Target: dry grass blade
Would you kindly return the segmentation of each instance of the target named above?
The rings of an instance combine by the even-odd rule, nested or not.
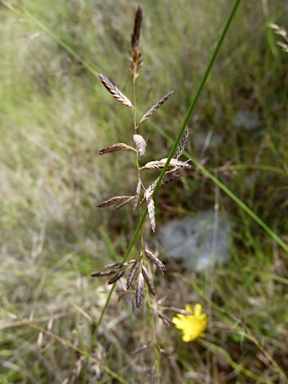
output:
[[[133,139],[135,143],[140,156],[144,155],[145,154],[146,146],[146,142],[144,138],[140,135],[138,134],[134,134],[133,137]]]
[[[155,205],[153,200],[152,195],[147,189],[145,193],[145,198],[147,202],[148,212],[149,219],[151,228],[154,233],[156,229],[155,212]]]
[[[148,271],[142,264],[142,270],[143,276],[149,289],[150,293],[154,295],[155,297],[156,293],[156,292],[151,279],[149,275]]]
[[[144,278],[142,272],[140,272],[138,276],[137,282],[136,293],[136,307],[139,309],[141,306],[143,298],[144,288]]]
[[[163,274],[166,269],[165,265],[149,250],[147,249],[145,249],[145,253],[147,257],[161,272]]]
[[[102,83],[105,87],[112,95],[117,101],[123,105],[133,108],[135,108],[134,107],[130,100],[112,83],[104,76],[105,75],[100,74],[98,76]]]
[[[135,148],[124,143],[119,143],[112,145],[108,147],[104,148],[100,150],[99,151],[99,155],[103,155],[104,154],[113,152],[126,150],[130,150],[135,152],[136,151]]]
[[[139,180],[137,184],[136,193],[134,197],[133,204],[133,209],[135,210],[138,204],[140,192],[141,190],[141,180]]]
[[[107,283],[109,285],[113,284],[114,283],[118,280],[124,275],[125,271],[126,270],[123,270],[119,272],[110,279]]]
[[[176,159],[178,159],[183,153],[186,146],[187,141],[189,134],[189,129],[187,128],[184,133],[177,149],[173,157]]]
[[[116,206],[115,210],[119,209],[126,205],[133,200],[134,200],[134,196],[130,196],[127,200],[117,206]]]
[[[174,89],[167,94],[157,103],[143,116],[138,125],[138,127],[151,117],[152,114],[162,105],[168,100],[174,91]]]
[[[135,197],[133,196],[115,196],[109,199],[104,201],[96,206],[98,209],[101,208],[116,204],[117,203],[123,200],[125,200]]]
[[[127,278],[126,288],[128,289],[130,288],[133,281],[135,277],[137,272],[138,272],[140,264],[142,259],[140,258],[138,258],[134,263],[131,268],[131,269]]]

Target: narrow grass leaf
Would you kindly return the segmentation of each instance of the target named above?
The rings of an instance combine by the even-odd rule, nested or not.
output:
[[[141,119],[138,125],[138,127],[150,118],[153,113],[168,100],[174,91],[175,90],[173,90],[168,93],[157,103],[147,112],[146,113]]]
[[[133,105],[129,99],[111,82],[104,76],[105,75],[100,74],[98,76],[100,80],[105,87],[112,95],[117,101],[123,105],[133,108],[134,108]]]

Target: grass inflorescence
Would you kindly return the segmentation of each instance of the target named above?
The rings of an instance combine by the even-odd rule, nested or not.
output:
[[[0,173],[0,245],[0,383],[155,383],[279,383],[287,383],[287,287],[288,283],[287,232],[287,94],[286,11],[283,0],[241,3],[223,42],[219,45],[220,35],[231,15],[232,2],[215,1],[141,2],[145,15],[135,6],[136,20],[129,0],[50,2],[5,0],[1,2]],[[196,273],[172,264],[158,251],[151,228],[151,217],[157,235],[163,223],[211,209],[215,211],[214,230],[216,234],[223,220],[216,220],[219,215],[232,221],[230,260],[206,272]],[[185,175],[166,185],[162,184],[176,164],[178,160],[187,165]],[[156,215],[149,215],[145,193],[151,185]],[[91,270],[101,271],[103,277],[91,279]],[[100,72],[105,76],[108,93],[98,76]],[[211,58],[218,44],[221,48],[211,64]],[[193,98],[193,114],[186,117]],[[136,295],[140,266],[142,275]],[[194,100],[200,83],[202,92]],[[136,298],[141,306],[135,311]],[[109,206],[97,210],[94,205]],[[123,106],[116,99],[129,103]]]
[[[125,143],[115,143],[98,151],[100,155],[113,152],[121,151],[133,151],[136,156],[136,166],[135,173],[137,176],[137,180],[134,194],[130,196],[115,196],[108,199],[97,205],[97,208],[103,208],[112,205],[116,205],[116,209],[123,208],[126,204],[133,203],[133,210],[138,209],[139,219],[140,222],[143,214],[143,203],[147,206],[149,220],[152,231],[155,232],[156,228],[155,211],[155,206],[153,195],[159,176],[146,188],[142,175],[142,170],[156,170],[163,169],[167,163],[169,168],[165,172],[161,181],[161,186],[179,178],[181,170],[192,168],[188,160],[184,162],[178,159],[183,154],[189,134],[187,128],[174,156],[169,162],[167,158],[159,160],[152,160],[141,166],[140,161],[140,157],[144,155],[146,151],[147,140],[140,134],[140,128],[170,97],[174,91],[170,91],[148,110],[137,124],[136,91],[136,80],[139,76],[139,72],[142,66],[142,56],[139,49],[141,28],[143,15],[142,8],[138,7],[135,17],[133,33],[131,37],[130,58],[130,73],[133,91],[133,103],[112,83],[103,75],[99,73],[99,78],[103,85],[118,102],[123,105],[131,108],[133,112],[133,139],[135,148]],[[113,275],[108,282],[108,285],[113,284],[123,276],[127,271],[127,277],[126,288],[129,289],[135,282],[135,299],[136,307],[140,308],[143,299],[145,283],[152,295],[156,294],[152,277],[150,273],[152,267],[147,268],[146,264],[150,262],[164,274],[165,268],[164,264],[146,247],[142,229],[140,230],[140,247],[138,259],[122,263],[117,262],[106,266],[109,269],[105,271],[92,273],[93,277]]]

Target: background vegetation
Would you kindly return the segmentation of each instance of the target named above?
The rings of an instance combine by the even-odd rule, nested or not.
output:
[[[212,275],[170,270],[156,281],[158,305],[184,308],[185,303],[201,302],[210,319],[206,339],[184,345],[177,330],[156,319],[156,337],[151,330],[149,311],[145,303],[140,311],[132,309],[130,293],[125,293],[122,284],[118,283],[96,340],[93,333],[109,291],[104,281],[92,279],[89,274],[113,260],[121,260],[137,224],[137,218],[128,206],[117,212],[110,210],[96,211],[95,205],[113,194],[130,194],[135,184],[135,174],[127,171],[131,156],[98,156],[98,149],[130,137],[132,125],[130,111],[119,105],[104,90],[94,73],[101,72],[115,81],[129,98],[128,53],[136,2],[107,0],[40,1],[28,0],[25,5],[6,1],[0,7],[0,72],[0,170],[1,317],[0,330],[0,383],[154,383],[155,342],[161,353],[161,370],[164,383],[287,383],[288,350],[287,303],[288,259],[286,252],[234,202],[195,167],[168,189],[159,190],[156,200],[158,226],[174,217],[181,218],[219,205],[223,216],[234,221],[230,261],[214,270]],[[287,1],[268,1],[242,2],[191,120],[188,151],[258,215],[287,244],[288,189],[287,184],[288,156],[287,55],[274,43],[277,39],[266,23],[275,22],[287,28]],[[144,65],[138,83],[138,104],[141,115],[171,89],[176,91],[167,106],[158,111],[146,128],[152,158],[166,157],[172,145],[161,133],[175,139],[231,9],[232,2],[180,0],[176,2],[143,0],[144,20],[141,42]],[[249,119],[256,118],[256,128],[248,130],[236,123],[243,110]],[[83,65],[82,59],[90,64],[92,71]],[[173,313],[166,311],[165,315],[171,318]]]

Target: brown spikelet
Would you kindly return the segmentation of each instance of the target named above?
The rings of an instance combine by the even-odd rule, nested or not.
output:
[[[109,276],[115,274],[115,270],[109,270],[107,271],[95,272],[91,274],[92,277],[96,277]]]
[[[100,74],[98,76],[102,83],[105,87],[112,95],[117,101],[123,105],[133,108],[134,108],[133,105],[129,99],[112,83],[104,76],[105,75]]]
[[[189,129],[187,128],[184,133],[182,137],[178,147],[173,157],[173,158],[177,159],[183,154],[187,141],[189,134]]]
[[[134,28],[133,33],[131,37],[131,50],[133,50],[139,46],[140,36],[142,21],[143,14],[142,10],[143,9],[139,6],[136,12],[135,17],[134,24]]]
[[[149,289],[150,293],[154,295],[155,297],[156,293],[156,292],[151,279],[149,275],[148,270],[142,265],[141,269],[142,269],[143,276]]]
[[[142,59],[141,54],[139,50],[140,35],[141,31],[142,19],[143,15],[142,8],[139,6],[135,15],[134,28],[133,33],[131,37],[130,61],[130,73],[133,84],[135,83],[137,77],[138,77],[140,69],[142,65]]]
[[[123,200],[127,200],[128,199],[133,198],[133,196],[115,196],[109,199],[104,201],[96,206],[98,209],[101,208],[109,206],[117,203]]]
[[[135,148],[124,143],[119,143],[112,145],[108,147],[104,148],[100,150],[99,151],[99,155],[103,155],[104,154],[113,152],[126,150],[130,150],[135,152],[136,151]]]
[[[181,171],[178,172],[180,173],[171,174],[172,171],[174,172],[174,170],[171,170],[171,171],[166,173],[165,176],[164,180],[161,183],[161,185],[164,185],[169,183],[175,180],[181,176]]]
[[[142,272],[140,272],[138,276],[136,290],[136,307],[139,309],[141,306],[143,298],[144,288],[144,278]]]
[[[140,135],[138,134],[134,134],[133,137],[133,139],[135,143],[138,150],[140,156],[144,155],[145,154],[146,146],[146,142],[144,138]]]
[[[136,80],[139,75],[139,72],[142,66],[142,59],[141,54],[137,49],[132,52],[134,53],[130,53],[130,73],[132,80],[132,81],[134,84]]]
[[[127,200],[116,206],[115,210],[119,209],[126,205],[134,199],[134,196],[130,196]]]
[[[126,288],[128,289],[130,288],[133,281],[139,268],[141,260],[141,258],[138,258],[134,263],[132,266],[127,278]]]
[[[109,285],[113,284],[114,283],[118,280],[124,275],[125,271],[126,270],[123,270],[119,272],[110,279],[107,283]]]
[[[143,116],[138,125],[138,127],[151,117],[152,114],[162,105],[167,101],[174,91],[175,90],[173,90],[168,93],[157,103]]]
[[[104,266],[104,268],[113,268],[118,269],[123,267],[125,265],[121,262],[113,262],[115,263],[111,263]]]
[[[145,249],[145,253],[147,257],[161,272],[163,274],[166,269],[165,265],[149,250],[147,249]]]
[[[135,210],[138,204],[140,192],[141,190],[141,180],[139,180],[137,184],[136,191],[136,193],[134,197],[133,204],[133,209]]]

